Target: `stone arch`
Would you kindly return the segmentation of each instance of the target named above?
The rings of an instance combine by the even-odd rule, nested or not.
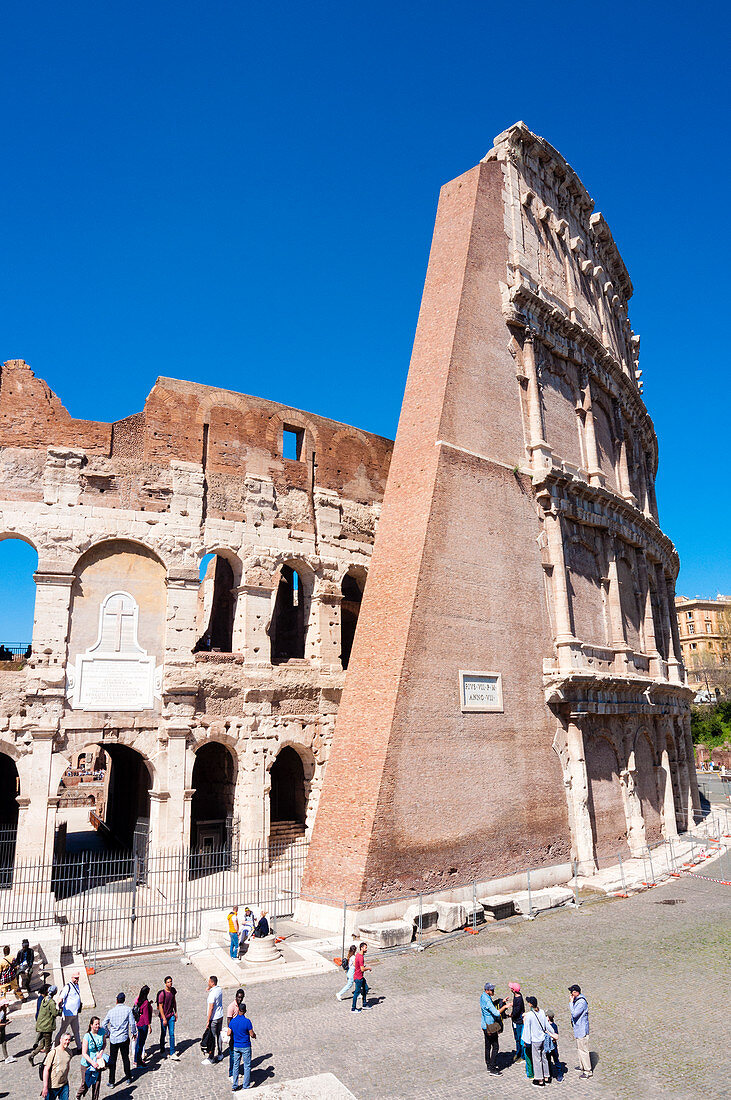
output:
[[[241,583],[243,565],[238,555],[228,548],[221,547],[201,554],[201,580],[198,596],[197,629],[198,639],[193,651],[233,652],[234,626],[238,596],[237,591]]]
[[[299,747],[289,743],[283,743],[269,767],[270,837],[272,833],[271,825],[275,823],[283,823],[301,826],[304,832],[307,815],[307,798],[304,762]]]
[[[0,638],[0,662],[26,659],[30,655],[35,622],[36,594],[35,574],[38,568],[38,548],[30,538],[17,532],[2,532],[0,536],[0,568],[5,579],[4,595],[3,634]]]
[[[196,850],[231,848],[233,843],[234,817],[238,761],[232,738],[208,737],[195,748],[191,779],[192,788],[190,838],[191,847]]]
[[[625,632],[626,643],[634,651],[639,651],[641,647],[642,616],[640,609],[640,601],[636,581],[636,571],[627,555],[623,554],[617,561],[617,572],[620,600]]]
[[[6,829],[17,828],[19,813],[18,798],[21,794],[20,777],[16,760],[6,749],[5,744],[0,744],[0,833]],[[0,846],[3,839],[0,835]]]
[[[129,851],[140,842],[135,838],[142,838],[145,846],[149,831],[150,813],[150,795],[155,781],[155,767],[151,760],[139,747],[133,731],[129,730],[126,737],[92,740],[85,732],[85,745],[100,745],[109,761],[104,793],[100,803],[100,813],[104,826],[99,836],[90,830],[87,840],[81,835],[76,842],[77,849],[82,851],[86,847],[98,847],[99,839],[108,847]]]
[[[306,654],[307,636],[315,579],[314,569],[301,559],[289,557],[278,566],[278,578],[272,595],[273,606],[269,629],[272,663],[304,658]]]
[[[107,544],[123,543],[138,547],[145,551],[155,558],[163,568],[167,571],[172,563],[170,556],[165,553],[164,549],[153,542],[136,536],[123,535],[119,536],[105,533],[84,541],[83,546],[74,562],[70,571],[75,573],[83,562],[85,557]]]
[[[644,727],[638,730],[634,742],[635,785],[640,799],[645,827],[645,837],[648,845],[662,840],[661,803],[658,788],[656,755],[649,732]]]
[[[341,636],[340,661],[345,671],[348,667],[367,577],[367,570],[361,566],[352,566],[346,570],[341,581],[341,613],[340,632]]]
[[[138,622],[138,641],[143,650],[161,662],[164,653],[167,617],[167,594],[165,565],[158,553],[138,540],[122,538],[104,538],[88,548],[78,559],[73,570],[75,579],[71,589],[69,643],[69,661],[73,660],[95,644],[98,637],[100,608],[107,597],[116,590],[128,593],[139,609]]]
[[[620,778],[620,754],[610,733],[603,730],[591,733],[585,740],[586,765],[589,789],[588,806],[592,826],[597,864],[599,868],[616,863],[616,857],[627,845],[627,827]]]

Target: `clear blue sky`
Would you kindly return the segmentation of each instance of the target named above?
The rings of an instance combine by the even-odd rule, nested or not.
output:
[[[728,6],[719,4],[538,4],[334,3],[256,5],[239,2],[39,3],[5,4],[2,41],[4,120],[0,358],[25,357],[76,416],[112,420],[139,410],[157,375],[165,374],[267,396],[387,435],[394,434],[418,310],[439,186],[478,162],[501,130],[521,118],[568,157],[609,222],[637,287],[630,315],[642,342],[645,397],[661,440],[660,519],[682,554],[679,590],[691,595],[731,591],[731,515],[727,493],[729,383],[725,275],[728,252]],[[30,624],[11,610],[18,585],[4,599],[0,634],[28,637]]]

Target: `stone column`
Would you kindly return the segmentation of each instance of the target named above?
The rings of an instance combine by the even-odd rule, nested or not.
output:
[[[19,817],[16,852],[23,860],[37,860],[50,863],[53,856],[53,843],[55,831],[55,810],[49,813],[49,797],[56,795],[56,790],[51,791],[53,744],[57,731],[56,727],[44,728],[37,726],[33,731],[33,744],[31,757],[26,762],[25,779],[21,793],[28,800],[26,810]]]
[[[665,632],[668,639],[668,678],[671,682],[684,683],[685,678],[681,655],[674,601],[674,585],[668,576],[662,573],[662,589],[657,592],[662,611],[664,622]]]
[[[196,570],[186,568],[167,574],[167,595],[165,651],[166,659],[175,659],[176,663],[194,660],[192,651],[198,638],[196,620],[198,593],[200,581]]]
[[[617,474],[620,492],[624,499],[633,504],[637,505],[637,499],[632,490],[628,466],[626,434],[623,414],[619,405],[616,401],[614,407],[614,413],[618,435],[618,465]]]
[[[336,586],[323,581],[314,594],[316,630],[316,656],[323,671],[341,670],[340,651],[341,647],[340,614],[342,597]]]
[[[664,786],[662,792],[663,820],[663,834],[666,840],[676,839],[678,835],[675,804],[674,799],[670,758],[667,748],[663,748],[661,756],[661,770],[664,774]]]
[[[594,836],[589,806],[589,783],[585,755],[584,737],[580,722],[584,716],[572,713],[566,727],[566,737],[568,756],[568,774],[564,780],[569,807],[572,835],[572,847],[579,866],[579,873],[586,875],[594,874],[597,867],[594,848]]]
[[[553,508],[550,497],[546,494],[542,502],[544,509],[544,521],[550,562],[552,569],[553,600],[556,625],[555,645],[557,650],[559,671],[565,672],[571,671],[579,661],[580,645],[572,630],[564,551],[563,534],[560,513]]]
[[[582,379],[583,387],[583,399],[584,421],[589,483],[592,485],[605,486],[605,477],[600,468],[593,413],[591,390],[591,383],[588,371],[585,371]]]
[[[638,857],[642,855],[647,845],[646,840],[645,824],[641,806],[641,801],[636,788],[636,768],[634,752],[631,752],[629,758],[627,767],[622,769],[620,773],[620,783],[622,791],[628,834],[627,839],[631,854]]]
[[[528,448],[531,454],[531,464],[534,472],[544,472],[552,467],[552,451],[544,437],[543,419],[535,351],[536,332],[527,327],[525,331],[523,350],[523,369],[527,382],[527,395],[529,430],[529,439]]]
[[[624,630],[624,625],[618,576],[615,543],[611,536],[608,541],[608,575],[609,579],[608,594],[611,634],[611,645],[615,652],[615,670],[624,676],[627,672],[628,666],[628,655],[631,651],[626,641]]]
[[[650,675],[655,678],[663,677],[662,659],[657,647],[648,568],[644,552],[638,551],[637,556],[641,586],[644,597],[644,611],[643,618],[645,651],[650,660]]]
[[[42,568],[39,562],[39,568],[34,575],[36,590],[32,647],[34,659],[46,666],[65,666],[67,651],[71,589],[75,579],[74,573],[56,568],[50,562]]]

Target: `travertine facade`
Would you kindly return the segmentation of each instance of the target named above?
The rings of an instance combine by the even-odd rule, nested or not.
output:
[[[279,404],[200,385],[159,378],[141,412],[113,424],[76,421],[23,361],[9,361],[0,373],[0,538],[24,539],[38,550],[32,657],[21,671],[0,671],[0,767],[4,792],[18,788],[18,854],[48,859],[53,851],[59,783],[64,770],[101,744],[112,762],[108,809],[113,832],[127,844],[138,820],[148,818],[152,849],[221,840],[223,827],[236,829],[241,841],[291,833],[312,825],[344,677],[344,669],[362,594],[391,452],[390,441]],[[201,583],[198,566],[207,554],[213,555]],[[285,438],[295,457],[283,457]],[[12,824],[14,810],[0,819]]]
[[[642,397],[637,347],[626,312],[633,288],[608,226],[570,166],[554,149],[520,123],[501,134],[482,163],[442,189],[415,343],[369,581],[306,868],[303,896],[314,904],[345,898],[362,907],[408,889],[436,889],[576,857],[585,871],[684,829],[698,802],[685,683],[673,604],[678,555],[658,525],[654,488],[658,457],[656,437]],[[460,700],[460,671],[492,673],[489,702],[473,707]]]

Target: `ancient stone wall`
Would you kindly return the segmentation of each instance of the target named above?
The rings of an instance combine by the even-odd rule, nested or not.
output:
[[[20,774],[18,854],[48,857],[52,849],[60,776],[87,746],[104,745],[116,770],[139,787],[137,811],[149,819],[152,846],[165,847],[195,840],[194,768],[198,750],[213,742],[226,747],[235,777],[233,793],[221,787],[220,814],[234,818],[239,839],[263,839],[269,832],[269,774],[281,749],[291,745],[303,760],[306,803],[303,825],[312,826],[343,682],[340,607],[345,574],[366,575],[391,453],[390,441],[272,402],[190,383],[158,379],[143,410],[112,425],[74,420],[44,383],[22,361],[10,361],[0,372],[0,539],[20,537],[38,550],[32,657],[23,671],[0,672],[0,759],[14,761]],[[273,655],[279,592],[284,578],[294,578],[301,656]],[[284,431],[300,433],[297,459],[283,457]],[[139,755],[145,770],[136,774],[125,749]]]

